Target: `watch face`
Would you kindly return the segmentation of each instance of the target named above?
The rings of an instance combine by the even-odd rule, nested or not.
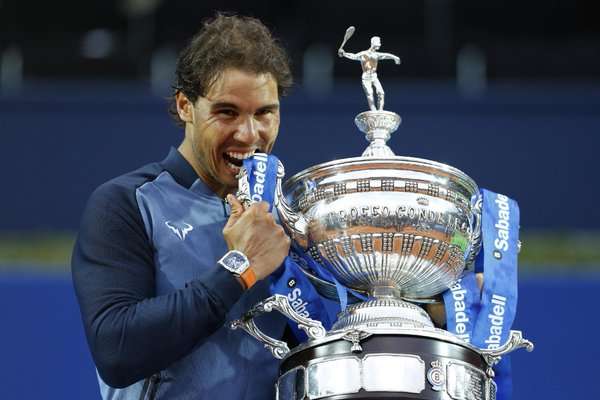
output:
[[[241,274],[249,266],[249,262],[243,253],[236,251],[230,251],[222,258],[221,263],[229,270],[234,273]]]

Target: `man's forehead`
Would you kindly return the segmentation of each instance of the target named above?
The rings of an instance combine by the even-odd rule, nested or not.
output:
[[[271,73],[260,73],[245,71],[240,69],[228,68],[218,74],[209,86],[205,98],[214,99],[226,96],[248,96],[257,95],[265,97],[272,97],[274,94],[278,99],[278,93],[277,82]]]

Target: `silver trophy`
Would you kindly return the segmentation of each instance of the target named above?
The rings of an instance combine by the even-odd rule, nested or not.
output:
[[[401,119],[397,114],[383,110],[384,93],[376,74],[377,60],[387,58],[400,62],[399,57],[386,53],[379,53],[380,39],[374,36],[369,49],[355,54],[345,52],[342,47],[355,30],[350,27],[338,52],[340,56],[361,61],[363,72],[362,84],[371,110],[359,114],[354,121],[370,143],[361,157],[342,159],[313,166],[295,175],[282,184],[285,169],[279,165],[275,204],[282,224],[295,242],[318,261],[327,261],[333,274],[340,283],[369,297],[367,301],[355,301],[339,314],[337,321],[328,333],[320,323],[296,313],[285,296],[275,295],[256,305],[240,319],[230,323],[233,329],[240,328],[264,343],[274,356],[282,360],[279,377],[276,386],[278,399],[468,399],[485,400],[496,399],[492,367],[506,354],[522,346],[531,351],[534,345],[523,338],[520,331],[511,331],[509,341],[494,351],[479,349],[446,331],[435,327],[427,313],[417,304],[437,301],[437,296],[450,287],[473,262],[481,246],[481,205],[478,187],[471,178],[456,168],[430,160],[396,156],[385,143],[398,127]],[[254,322],[254,316],[274,310],[283,313],[307,333],[309,340],[290,351],[288,344],[265,335]],[[322,295],[335,300],[337,293],[334,285],[318,278],[314,272],[306,269],[305,273]],[[378,104],[373,99],[373,86],[376,90]]]

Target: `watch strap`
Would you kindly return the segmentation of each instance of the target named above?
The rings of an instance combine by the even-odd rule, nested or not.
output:
[[[246,290],[250,288],[255,284],[257,279],[252,267],[250,265],[240,276],[240,278],[245,287]]]

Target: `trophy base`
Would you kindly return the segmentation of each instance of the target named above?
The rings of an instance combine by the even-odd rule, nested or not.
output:
[[[370,328],[399,328],[434,329],[434,325],[427,313],[420,307],[405,301],[393,298],[377,298],[362,302],[350,305],[342,312],[338,315],[338,319],[331,330],[346,330]]]
[[[318,399],[337,400],[356,399],[366,400],[375,399],[408,399],[437,400],[458,399],[488,400],[495,398],[496,386],[487,372],[488,366],[483,358],[474,350],[464,345],[445,340],[447,336],[432,332],[425,336],[418,330],[407,330],[403,333],[374,333],[361,340],[359,350],[344,336],[334,334],[320,341],[309,342],[300,349],[291,353],[281,364],[280,375],[276,385],[278,400]]]
[[[479,349],[446,331],[430,326],[414,328],[404,321],[401,328],[392,324],[403,319],[413,324],[427,325],[426,318],[421,317],[417,306],[392,297],[375,298],[349,307],[333,330],[326,332],[321,323],[298,314],[291,306],[286,296],[277,294],[257,304],[240,319],[231,322],[230,327],[234,329],[241,328],[262,342],[275,357],[282,360],[276,385],[276,399],[281,400],[351,399],[404,398],[427,400],[469,399],[474,400],[494,400],[496,394],[493,367],[503,356],[519,348],[533,349],[533,344],[524,338],[520,331],[510,331],[509,340],[495,350]],[[298,324],[310,339],[290,350],[286,343],[270,337],[257,328],[253,318],[276,309]]]

